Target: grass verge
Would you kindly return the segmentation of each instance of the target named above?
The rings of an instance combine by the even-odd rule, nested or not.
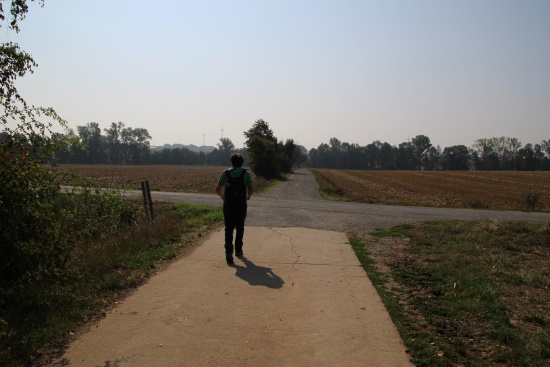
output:
[[[318,169],[308,169],[313,175],[315,179],[320,197],[326,200],[337,201],[351,201],[350,199],[345,197],[343,192],[339,189],[328,179],[319,173]]]
[[[450,221],[446,222],[431,222],[420,225],[378,230],[363,236],[350,239],[356,254],[378,291],[411,354],[413,363],[419,366],[550,366],[550,225],[499,222],[495,221],[467,222]]]
[[[55,282],[44,283],[38,279],[27,285],[20,297],[20,305],[3,305],[0,317],[0,366],[11,366],[46,365],[65,345],[71,333],[81,324],[104,316],[106,310],[117,300],[142,283],[167,262],[181,254],[183,250],[197,243],[200,237],[223,221],[221,209],[182,203],[172,205],[155,203],[156,217],[154,221],[137,223],[122,230],[115,235],[89,243],[81,243],[76,247],[65,272],[57,277]]]

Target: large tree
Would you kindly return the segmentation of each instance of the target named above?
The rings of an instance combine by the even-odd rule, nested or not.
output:
[[[412,139],[412,143],[414,155],[414,168],[421,170],[424,166],[423,163],[425,163],[425,157],[432,145],[429,138],[425,135],[418,135]]]
[[[287,139],[284,145],[280,141],[279,147],[281,158],[281,168],[282,172],[289,173],[291,172],[293,167],[295,163],[299,160],[301,153],[297,145],[295,144],[293,139]]]
[[[281,165],[279,159],[277,138],[274,135],[267,122],[262,119],[258,119],[250,129],[244,132],[246,139],[245,143],[248,153],[249,164],[252,170],[257,175],[268,179],[279,178],[281,171]]]
[[[469,168],[468,164],[469,160],[469,152],[467,147],[463,145],[457,145],[455,146],[447,147],[443,150],[442,157],[442,161],[443,169],[450,170],[468,170]]]
[[[83,161],[78,163],[92,163],[94,164],[105,163],[105,145],[104,138],[101,134],[101,129],[98,123],[94,122],[91,122],[83,126],[77,126],[77,130],[79,139],[85,146],[87,154],[82,159]],[[80,147],[76,145],[76,149],[80,150]]]
[[[233,142],[228,138],[222,137],[217,145],[217,148],[208,154],[208,164],[215,165],[228,165],[230,160],[231,153],[235,151],[235,146]]]

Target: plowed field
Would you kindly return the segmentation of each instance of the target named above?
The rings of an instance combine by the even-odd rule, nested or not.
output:
[[[550,210],[550,172],[474,171],[439,171],[435,172],[401,171],[320,170],[317,172],[326,182],[328,186],[320,182],[320,187],[333,196],[340,196],[352,201],[417,206],[466,208],[482,208],[506,210],[526,210],[525,200],[527,193],[541,193],[537,209]],[[148,180],[152,190],[206,193],[213,193],[220,174],[227,167],[217,166],[186,166],[164,165],[142,166],[110,165],[69,165],[61,167],[72,169],[82,176],[96,178],[103,186],[112,184],[139,190],[141,181]]]
[[[80,176],[93,178],[99,181],[103,185],[107,185],[122,186],[133,189],[141,189],[141,181],[148,180],[151,190],[170,191],[176,191],[198,193],[214,193],[217,182],[222,171],[228,167],[216,166],[188,166],[166,165],[140,166],[122,165],[65,165],[61,167],[67,170],[72,169]]]
[[[353,201],[373,203],[438,207],[471,208],[482,208],[506,210],[519,210],[526,209],[526,194],[531,193],[541,193],[536,209],[550,209],[550,172],[479,171],[475,172],[444,171],[430,172],[400,171],[369,171],[347,170],[318,170],[320,176],[328,183],[327,188],[328,193],[335,196],[341,196]],[[322,189],[324,184],[320,183]]]

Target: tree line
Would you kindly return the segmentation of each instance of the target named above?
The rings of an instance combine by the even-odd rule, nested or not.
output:
[[[157,150],[151,149],[150,141],[152,138],[147,129],[126,127],[123,122],[113,123],[108,127],[102,130],[97,122],[91,122],[83,126],[77,126],[76,131],[69,129],[67,136],[59,136],[64,139],[68,138],[69,143],[66,150],[57,156],[58,162],[63,163],[92,164],[128,164],[132,165],[151,164],[184,165],[227,165],[229,161],[229,155],[236,150],[246,156],[246,149],[236,149],[230,139],[222,138],[215,149],[211,153],[196,152],[184,147],[168,148]]]
[[[484,138],[475,140],[474,144],[469,148],[464,145],[454,145],[443,149],[439,146],[433,146],[426,135],[418,135],[412,139],[395,146],[385,142],[375,141],[365,146],[343,142],[335,138],[330,139],[328,144],[323,143],[309,151],[307,163],[310,167],[321,168],[391,170],[539,170],[550,170],[550,140],[544,140],[539,144],[534,144],[529,143],[524,146],[517,138],[503,137]]]
[[[319,168],[389,170],[550,170],[550,140],[544,140],[540,143],[523,145],[517,138],[499,137],[477,139],[471,147],[456,145],[443,148],[433,145],[427,135],[419,135],[396,146],[377,140],[365,146],[343,142],[335,138],[307,151],[304,147],[296,145],[291,138],[284,142],[277,139],[266,121],[259,118],[245,134],[246,147],[237,149],[230,139],[222,137],[213,152],[196,152],[184,147],[157,150],[151,149],[150,143],[151,137],[147,129],[126,127],[122,122],[114,123],[102,131],[98,124],[93,122],[77,127],[76,132],[69,130],[69,139],[72,143],[66,152],[58,157],[64,163],[109,164],[227,165],[231,152],[239,152],[244,156],[246,165],[255,165],[258,173],[267,176],[272,176],[271,172],[279,173],[291,170],[293,166]]]
[[[69,142],[66,150],[58,154],[57,159],[61,163],[96,164],[131,164],[204,165],[228,165],[230,154],[234,152],[241,153],[245,159],[245,164],[255,168],[254,172],[258,175],[268,178],[278,177],[282,172],[289,172],[301,157],[302,166],[307,158],[305,148],[297,146],[292,139],[288,139],[284,142],[277,139],[270,128],[268,123],[260,119],[256,121],[251,129],[243,133],[247,138],[247,148],[237,148],[229,138],[221,138],[215,149],[208,153],[196,152],[184,147],[168,148],[157,150],[151,149],[150,143],[151,137],[147,129],[126,127],[123,122],[113,123],[102,131],[98,123],[91,122],[83,126],[77,126],[76,131],[69,129],[68,135],[58,135],[59,140]]]

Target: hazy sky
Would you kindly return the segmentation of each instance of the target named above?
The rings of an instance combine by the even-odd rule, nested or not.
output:
[[[112,122],[122,121],[127,126],[148,128],[154,145],[178,143],[216,145],[222,133],[238,147],[244,146],[243,134],[259,117],[267,121],[279,140],[291,138],[310,149],[335,137],[344,142],[366,145],[377,139],[395,145],[420,134],[429,136],[433,145],[448,146],[462,144],[469,146],[478,138],[500,136],[517,137],[524,144],[550,139],[550,0],[381,0],[377,1],[323,0],[175,1],[85,0],[46,0],[44,9],[34,3],[18,34],[1,27],[1,41],[15,41],[40,64],[34,73],[18,81],[19,90],[28,101],[36,105],[53,106],[72,128],[96,121],[104,129]]]

